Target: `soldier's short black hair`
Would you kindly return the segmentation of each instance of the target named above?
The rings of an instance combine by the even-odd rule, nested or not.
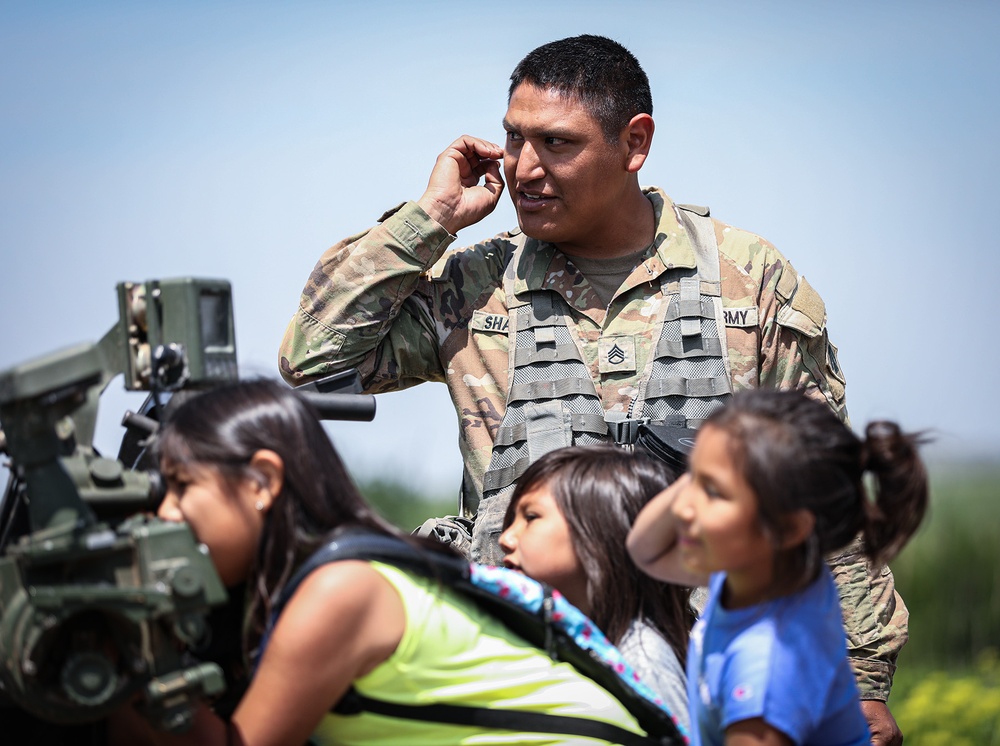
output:
[[[581,35],[548,43],[533,50],[520,61],[512,73],[508,99],[521,84],[526,83],[542,88],[551,88],[580,100],[600,124],[607,140],[612,143],[632,118],[641,113],[652,114],[652,100],[648,78],[635,56],[619,43],[606,37],[591,35]]]

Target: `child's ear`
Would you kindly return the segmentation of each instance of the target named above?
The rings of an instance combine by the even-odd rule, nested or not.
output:
[[[784,529],[780,549],[789,549],[804,543],[812,533],[815,526],[815,515],[806,509],[798,509],[784,516]]]
[[[281,493],[284,481],[284,466],[283,459],[274,451],[267,449],[262,449],[255,452],[250,461],[250,467],[260,474],[263,478],[257,498],[261,505],[259,509],[266,510],[270,508],[275,497]]]

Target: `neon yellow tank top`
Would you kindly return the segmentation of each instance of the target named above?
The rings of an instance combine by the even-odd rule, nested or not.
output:
[[[613,696],[568,664],[554,661],[543,652],[531,646],[469,600],[431,580],[413,576],[397,568],[377,562],[370,563],[397,589],[405,607],[406,627],[399,645],[391,657],[353,684],[360,693],[379,700],[412,705],[439,703],[530,711],[589,718],[606,722],[636,733],[642,732],[634,719]],[[458,744],[603,744],[604,740],[517,731],[517,722],[511,722],[511,730],[482,730],[474,727],[393,718],[365,712],[358,715],[327,714],[313,735],[318,744],[353,744],[359,746],[439,746]]]

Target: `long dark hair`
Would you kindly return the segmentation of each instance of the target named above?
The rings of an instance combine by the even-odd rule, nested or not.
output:
[[[878,567],[894,557],[918,528],[928,505],[928,478],[917,448],[926,440],[921,434],[904,434],[896,423],[876,420],[867,426],[863,440],[837,418],[829,407],[799,391],[751,390],[738,393],[729,404],[711,415],[702,427],[715,427],[729,434],[733,459],[757,498],[760,525],[778,544],[787,530],[787,514],[805,508],[815,516],[815,527],[807,542],[775,554],[775,585],[782,592],[790,592],[809,582],[819,570],[822,556],[847,545],[860,533],[863,540],[863,552]]]
[[[245,479],[260,480],[264,477],[249,466],[250,458],[260,449],[270,449],[284,461],[284,483],[267,516],[253,568],[248,579],[249,602],[244,633],[244,652],[249,655],[258,645],[272,606],[293,571],[338,527],[353,524],[400,536],[399,532],[375,512],[361,496],[323,428],[313,407],[286,386],[267,379],[225,384],[184,402],[172,415],[159,435],[157,448],[161,461],[216,468],[232,494]]]
[[[504,528],[510,526],[516,514],[516,506],[521,497],[536,488],[544,486],[549,490],[568,525],[574,550],[587,576],[587,597],[591,617],[613,643],[619,644],[634,620],[645,621],[661,633],[681,661],[685,660],[688,632],[694,620],[688,601],[690,589],[656,580],[639,570],[626,551],[626,537],[641,508],[653,497],[668,486],[677,476],[669,466],[641,452],[629,452],[617,446],[577,446],[555,450],[535,461],[520,478],[505,515]]]

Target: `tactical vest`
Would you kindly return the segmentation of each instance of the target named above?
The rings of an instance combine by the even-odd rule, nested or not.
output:
[[[670,302],[659,304],[658,315],[650,320],[657,342],[626,415],[606,412],[568,323],[571,309],[558,292],[535,289],[519,295],[514,291],[518,270],[527,242],[522,239],[506,268],[503,282],[509,311],[509,382],[505,415],[495,435],[491,461],[483,480],[483,496],[477,511],[472,540],[472,559],[498,565],[503,559],[497,543],[506,509],[517,480],[531,463],[550,451],[566,446],[616,442],[623,445],[633,444],[638,424],[652,422],[695,428],[732,395],[722,304],[719,253],[713,225],[706,209],[679,205],[677,213],[692,243],[698,267],[666,269],[660,277],[660,295]]]

